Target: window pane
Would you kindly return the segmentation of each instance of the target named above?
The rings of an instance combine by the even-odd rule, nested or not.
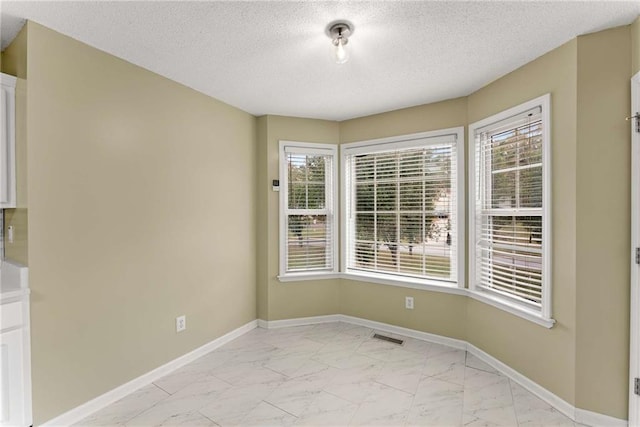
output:
[[[355,202],[356,216],[350,215],[353,222],[355,242],[349,246],[354,253],[348,258],[348,267],[372,271],[424,278],[450,279],[456,276],[451,266],[451,258],[456,252],[451,231],[456,204],[452,196],[456,192],[455,176],[451,174],[455,168],[454,145],[450,143],[396,151],[350,157],[351,172],[357,179],[350,191],[355,191]],[[364,216],[363,212],[373,212]]]
[[[375,250],[376,246],[374,242],[365,241],[361,241],[357,240],[355,243],[355,268],[370,269],[375,265]]]
[[[307,209],[307,187],[306,183],[290,183],[289,186],[289,195],[288,193],[289,200],[288,207],[291,209]]]
[[[326,158],[323,156],[307,156],[307,180],[310,182],[320,183],[324,183],[325,181]]]
[[[280,178],[286,182],[287,191],[280,196],[284,198],[284,208],[281,213],[285,225],[281,231],[281,274],[310,271],[333,270],[335,255],[334,250],[336,233],[333,229],[334,218],[332,202],[336,197],[332,194],[335,184],[332,179],[335,160],[335,151],[314,144],[300,143],[300,152],[295,152],[296,146],[283,146],[284,150],[281,154],[281,161],[285,162],[285,176]]]
[[[531,125],[521,128],[522,137],[519,142],[519,166],[523,166],[536,164],[540,164],[542,161],[542,126],[541,122],[538,122]]]
[[[492,199],[491,208],[516,208],[516,171],[511,171],[509,172],[497,172],[492,175],[492,186],[491,191]]]
[[[539,308],[542,300],[542,264],[540,254],[523,250],[492,248],[483,248],[483,261],[480,265],[479,273],[482,280],[482,288],[499,293],[505,296]]]
[[[364,184],[356,184],[356,210],[360,212],[363,211],[374,211],[374,188],[375,188],[373,183],[366,183]]]
[[[413,151],[406,153],[399,153],[399,178],[421,178],[424,174],[424,157],[422,152]]]
[[[374,265],[375,259],[375,247],[376,249],[375,239],[374,214],[357,214],[355,239],[354,246],[356,267],[369,268]]]
[[[395,266],[397,265],[397,252],[398,248],[397,229],[397,216],[394,214],[378,214],[376,218],[376,223],[377,263],[377,267],[383,269],[390,269],[395,270]]]
[[[307,209],[325,209],[325,184],[317,184],[309,183],[307,188],[308,196]]]
[[[377,180],[384,180],[395,179],[397,176],[397,163],[396,156],[393,152],[380,155],[376,156],[377,162],[376,160],[375,169],[376,173],[375,175]]]
[[[288,176],[289,182],[304,182],[307,180],[306,169],[306,155],[290,154],[288,156]]]
[[[476,208],[475,265],[475,286],[540,311],[543,301],[542,288],[543,246],[543,166],[543,128],[541,108],[536,107],[483,128],[476,136],[475,160],[477,185],[474,189],[479,204]],[[519,210],[527,215],[517,215]]]
[[[520,171],[519,189],[520,207],[533,208],[542,208],[542,166],[536,166]]]
[[[492,186],[488,194],[491,194],[491,208],[520,208],[542,207],[542,123],[538,120],[532,120],[531,123],[517,123],[514,128],[505,130],[491,136],[482,148],[482,153],[490,153],[490,162],[485,166],[490,166],[492,178]]]
[[[393,210],[397,209],[396,203],[397,189],[397,183],[382,183],[377,185],[376,190],[376,195],[377,209],[385,211]]]
[[[492,216],[487,219],[487,228],[482,231],[492,242],[527,247],[532,247],[541,248],[542,244],[542,218],[539,216]]]
[[[424,184],[421,180],[416,182],[403,182],[400,186],[400,209],[404,211],[420,211],[423,209],[424,197],[423,190]]]
[[[326,215],[290,215],[288,218],[288,230],[287,245],[288,249],[287,270],[289,271],[327,268],[328,264],[327,252],[330,244],[331,238],[328,227]]]
[[[425,247],[422,243],[424,234],[424,219],[422,214],[406,214],[401,216],[400,220],[401,240],[401,244],[399,249],[400,269],[401,272],[412,274],[423,274],[424,252]]]
[[[325,209],[325,174],[328,160],[326,156],[310,156],[298,154],[288,154],[287,158],[288,164],[288,209]]]
[[[490,146],[486,148],[491,154],[491,170],[495,171],[512,168],[516,166],[517,156],[517,144],[513,139],[515,136],[515,132],[510,131],[493,137]]]
[[[401,236],[400,236],[402,243],[409,245],[416,245],[423,241],[424,234],[424,218],[422,214],[403,214],[400,218],[400,230]]]
[[[383,214],[381,213],[376,215],[376,228],[377,232],[376,239],[378,242],[387,243],[394,243],[398,241],[397,234],[397,216],[394,214]]]
[[[359,240],[368,241],[372,242],[375,241],[375,227],[374,222],[375,214],[362,214],[360,213],[356,215],[356,239]]]
[[[374,177],[374,157],[370,156],[355,156],[355,175],[356,181],[373,181]]]

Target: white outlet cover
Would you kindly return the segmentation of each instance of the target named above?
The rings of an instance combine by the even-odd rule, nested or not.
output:
[[[186,328],[186,316],[184,315],[180,316],[179,315],[176,319],[176,332],[180,332],[185,330]]]
[[[405,297],[405,308],[408,309],[413,309],[414,307],[414,298],[412,297]]]

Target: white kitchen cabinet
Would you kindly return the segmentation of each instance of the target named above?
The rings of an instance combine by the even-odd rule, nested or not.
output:
[[[0,209],[5,208],[16,208],[16,182],[15,159],[15,94],[16,78],[6,74],[0,73],[0,118],[1,122],[0,137]]]
[[[30,354],[29,290],[27,286],[27,268],[4,260],[1,265],[0,278],[0,345],[0,426],[25,427],[32,426]]]
[[[1,367],[0,376],[0,382],[2,386],[0,393],[0,422],[4,425],[10,426],[25,425],[21,421],[24,410],[21,399],[13,398],[24,394],[24,381],[22,380],[23,338],[22,330],[17,329],[10,331],[0,333],[0,363]]]

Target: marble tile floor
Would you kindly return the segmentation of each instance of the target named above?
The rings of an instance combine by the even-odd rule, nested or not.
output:
[[[469,353],[446,346],[384,333],[405,340],[403,346],[374,339],[372,329],[339,322],[275,329],[258,328],[82,420],[77,426],[291,426],[295,425],[322,426],[371,425],[418,426],[576,426],[571,420]]]

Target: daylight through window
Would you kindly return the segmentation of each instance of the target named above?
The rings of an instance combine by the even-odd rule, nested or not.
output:
[[[478,128],[472,127],[474,146],[474,170],[475,190],[474,211],[474,269],[473,288],[511,302],[541,314],[549,315],[545,283],[545,261],[544,254],[548,243],[546,239],[545,206],[549,201],[545,188],[544,161],[547,148],[545,144],[545,123],[542,105],[531,108],[524,108],[518,113]]]
[[[334,191],[335,148],[323,148],[313,144],[298,143],[298,145],[283,146],[283,164],[282,177],[284,205],[283,228],[286,232],[282,243],[285,255],[281,273],[333,271],[336,266],[335,258]]]
[[[458,225],[458,200],[457,139],[455,135],[448,135],[364,146],[346,147],[345,156],[346,227],[347,271],[352,272],[384,274],[398,279],[411,278],[453,282],[457,281]]]

